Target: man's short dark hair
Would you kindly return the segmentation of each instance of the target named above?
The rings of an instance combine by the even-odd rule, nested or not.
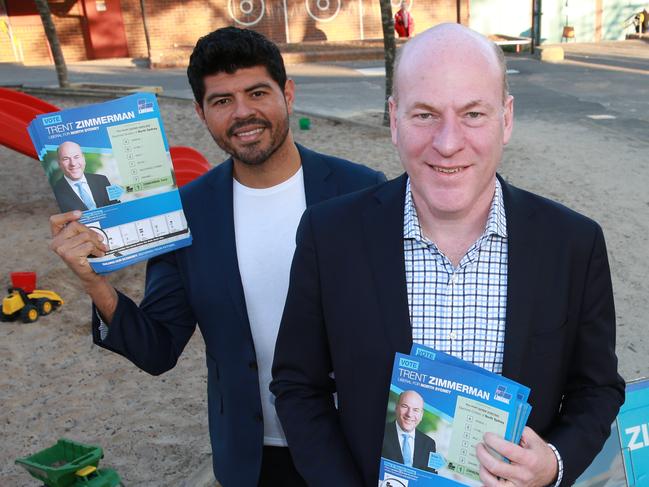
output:
[[[260,66],[264,66],[273,80],[278,84],[280,88],[284,89],[287,78],[283,59],[276,45],[261,34],[255,31],[233,27],[226,27],[214,31],[202,37],[198,40],[190,58],[187,74],[196,101],[201,107],[205,92],[204,77],[223,72],[232,74],[239,69]]]

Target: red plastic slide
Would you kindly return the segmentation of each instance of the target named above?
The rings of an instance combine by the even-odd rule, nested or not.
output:
[[[39,113],[46,113],[59,111],[60,108],[41,99],[25,93],[5,88],[0,87],[0,101],[6,100],[10,100],[22,103],[22,104],[27,105],[39,110]]]
[[[37,160],[38,158],[27,131],[27,127],[36,115],[57,111],[59,108],[40,99],[24,93],[4,88],[0,88],[0,144]]]
[[[59,107],[48,103],[36,97],[20,92],[0,87],[0,144],[33,158],[38,159],[27,130],[28,125],[37,115],[59,111]],[[171,146],[170,152],[176,175],[177,185],[181,186],[208,171],[211,167],[207,159],[198,151],[190,147],[180,146]]]
[[[175,173],[177,186],[182,186],[208,171],[211,167],[207,159],[198,151],[190,147],[182,146],[171,146],[170,153]]]

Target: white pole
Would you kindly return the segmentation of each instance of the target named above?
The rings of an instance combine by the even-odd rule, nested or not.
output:
[[[288,18],[287,0],[283,0],[284,11],[285,27],[286,43],[290,43],[289,27]]]
[[[360,40],[364,40],[364,21],[363,16],[364,18],[363,4],[363,0],[358,0],[359,2],[359,10],[360,30]]]

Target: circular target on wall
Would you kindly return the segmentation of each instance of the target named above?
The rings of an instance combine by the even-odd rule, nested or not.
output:
[[[248,27],[256,25],[263,18],[265,11],[265,5],[264,0],[228,0],[228,12],[231,18],[238,24]]]
[[[341,8],[341,0],[305,0],[305,5],[308,15],[314,20],[320,22],[328,22],[333,20],[338,14]]]

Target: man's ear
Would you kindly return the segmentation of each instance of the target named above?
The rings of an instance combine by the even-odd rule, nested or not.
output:
[[[285,83],[284,92],[284,96],[286,101],[288,113],[292,114],[294,100],[295,98],[295,84],[293,80],[289,78]]]
[[[195,100],[194,103],[194,108],[198,116],[201,120],[204,124],[205,122],[205,118],[203,110],[201,105],[199,105]]]
[[[511,95],[507,95],[504,106],[503,119],[503,145],[507,145],[511,137],[514,121],[514,97]]]

